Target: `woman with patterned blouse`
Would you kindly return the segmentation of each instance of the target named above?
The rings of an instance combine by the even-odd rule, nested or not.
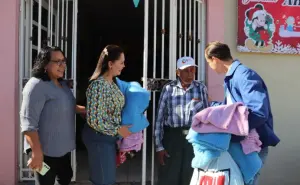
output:
[[[125,66],[124,64],[125,58],[123,50],[119,46],[109,45],[102,51],[95,71],[91,78],[91,82],[86,92],[87,100],[87,123],[83,131],[83,140],[88,152],[89,169],[90,181],[95,185],[114,185],[116,178],[116,143],[118,135],[122,136],[123,138],[127,137],[131,134],[127,126],[121,126],[121,114],[124,104],[124,97],[116,83],[116,76],[120,75]]]

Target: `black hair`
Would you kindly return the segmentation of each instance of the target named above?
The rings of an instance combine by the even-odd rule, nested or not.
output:
[[[42,50],[38,53],[38,54],[34,62],[34,65],[32,71],[32,76],[43,80],[44,81],[49,81],[51,80],[48,75],[48,74],[45,70],[45,68],[51,60],[51,56],[53,52],[57,52],[58,51],[62,53],[65,56],[63,52],[59,47],[54,47],[46,46],[40,49]],[[59,79],[57,80],[61,80],[63,79]]]
[[[215,57],[223,61],[228,61],[233,59],[231,53],[229,46],[226,44],[219,42],[215,41],[217,42],[212,42],[207,45],[205,49],[205,53],[208,59],[212,59],[212,57]]]

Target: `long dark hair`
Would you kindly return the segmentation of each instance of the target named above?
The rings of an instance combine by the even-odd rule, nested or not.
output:
[[[47,46],[43,48],[41,48],[41,50],[38,54],[34,62],[34,65],[32,71],[32,76],[43,80],[44,81],[50,81],[50,79],[46,71],[45,72],[45,68],[50,61],[51,61],[51,56],[53,51],[54,52],[58,51],[60,52],[65,56],[62,50],[58,47],[51,47]],[[58,80],[63,80],[61,79],[60,79]]]
[[[90,79],[92,82],[92,80],[96,80],[98,77],[102,75],[109,70],[109,64],[108,66],[109,61],[114,62],[119,59],[122,53],[124,53],[123,49],[120,47],[116,45],[109,45],[105,47],[101,53],[95,70],[93,74]],[[115,82],[115,78],[114,76],[114,80]]]

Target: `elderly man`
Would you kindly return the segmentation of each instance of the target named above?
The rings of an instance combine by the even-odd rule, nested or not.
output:
[[[155,134],[156,148],[160,165],[158,173],[158,185],[189,185],[192,176],[193,170],[191,166],[191,162],[193,157],[193,152],[192,145],[188,143],[185,138],[191,125],[193,116],[198,112],[208,106],[207,88],[201,81],[195,81],[195,77],[196,67],[194,59],[190,57],[182,57],[177,62],[177,80],[172,81],[164,86],[160,97],[155,128]]]

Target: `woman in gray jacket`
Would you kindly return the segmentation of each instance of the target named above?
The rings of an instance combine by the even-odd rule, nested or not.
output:
[[[36,172],[42,169],[43,161],[51,168],[44,176],[37,173],[35,173],[37,181],[40,185],[55,185],[55,178],[60,185],[69,185],[73,174],[71,166],[71,151],[75,149],[75,112],[81,113],[85,113],[85,107],[76,105],[75,99],[67,83],[63,78],[66,67],[66,60],[64,55],[60,48],[54,47],[46,47],[41,50],[36,59],[32,73],[33,77],[28,81],[23,90],[23,100],[20,113],[21,125],[21,130],[24,134],[25,138],[24,147],[25,152],[31,151],[31,157],[27,165]]]

